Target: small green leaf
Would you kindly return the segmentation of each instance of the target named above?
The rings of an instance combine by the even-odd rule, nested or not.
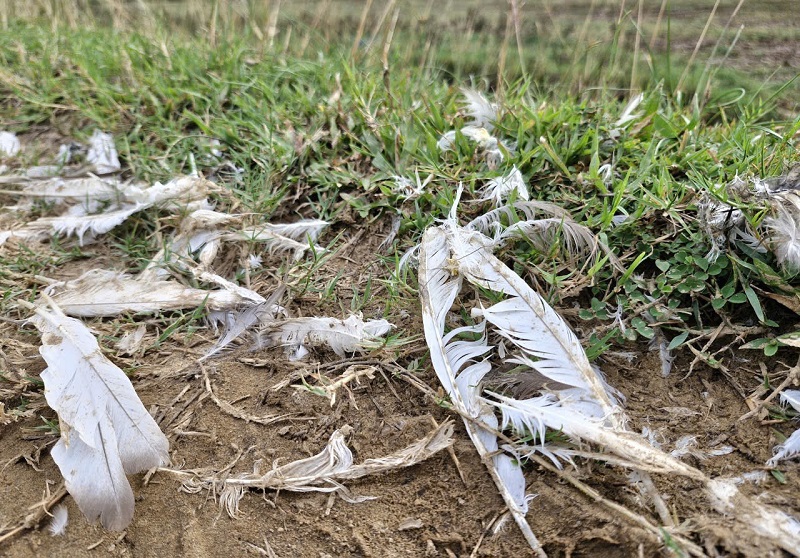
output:
[[[769,357],[774,356],[777,352],[779,347],[778,343],[773,340],[773,342],[764,346],[763,350],[765,355]]]
[[[656,260],[655,263],[656,267],[663,272],[665,272],[669,269],[671,264],[667,261],[661,260]]]
[[[772,469],[770,472],[777,482],[781,484],[786,484],[786,479],[784,473],[776,469]]]
[[[744,289],[745,294],[753,309],[760,322],[762,322],[765,320],[765,316],[759,300],[756,294],[752,288],[748,284]]]
[[[726,299],[722,298],[716,298],[711,301],[712,307],[713,309],[718,311],[719,310],[724,307],[727,301]]]
[[[684,331],[678,335],[673,338],[670,342],[667,348],[668,351],[672,351],[685,342],[688,337],[689,333],[688,331]]]

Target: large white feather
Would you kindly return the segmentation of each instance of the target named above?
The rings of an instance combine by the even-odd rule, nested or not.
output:
[[[147,281],[140,281],[126,274],[108,270],[90,270],[78,278],[48,287],[48,293],[68,315],[79,317],[114,316],[127,312],[147,313],[183,309],[193,309],[204,305],[210,311],[228,311],[238,309],[259,302],[264,302],[263,298],[249,290],[241,291],[231,288],[211,291],[187,287],[173,281],[156,279]]]
[[[80,321],[65,316],[55,305],[52,311],[39,307],[32,321],[42,334],[42,346],[39,350],[49,367],[40,374],[45,384],[45,396],[48,403],[59,415],[62,436],[52,450],[52,455],[64,476],[67,489],[90,522],[99,518],[105,528],[122,531],[133,517],[134,497],[126,475],[166,464],[169,460],[167,439],[142,404],[126,375],[103,355],[93,335]]]
[[[545,554],[526,520],[527,506],[525,495],[525,480],[519,464],[506,453],[498,451],[496,432],[498,421],[492,409],[479,399],[481,379],[492,368],[487,361],[479,360],[491,349],[482,335],[478,341],[456,340],[460,333],[480,333],[483,329],[474,327],[458,328],[445,335],[445,319],[461,288],[461,276],[452,274],[453,265],[446,232],[441,227],[431,227],[425,231],[420,247],[419,266],[419,278],[423,325],[433,367],[452,404],[464,418],[465,427],[507,506],[531,546],[540,557]]]
[[[51,203],[84,202],[90,200],[117,200],[121,195],[123,184],[115,177],[101,178],[93,176],[82,178],[54,178],[27,182],[22,189],[17,192],[22,197],[39,198]]]
[[[568,325],[548,304],[515,273],[490,252],[492,241],[480,233],[464,229],[451,221],[447,238],[460,272],[469,282],[512,297],[490,308],[476,311],[498,328],[499,332],[517,346],[531,359],[536,359],[534,369],[554,381],[585,390],[609,418],[615,417],[620,413],[615,398],[607,385],[592,367],[577,338]]]

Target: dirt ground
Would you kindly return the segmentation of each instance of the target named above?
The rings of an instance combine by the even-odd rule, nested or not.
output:
[[[288,362],[280,349],[240,350],[199,366],[195,360],[216,338],[208,331],[128,357],[117,356],[109,335],[120,333],[110,321],[90,320],[108,357],[130,375],[141,398],[168,437],[173,470],[209,469],[219,471],[232,464],[232,473],[251,471],[259,459],[267,467],[319,453],[334,430],[350,426],[348,441],[356,462],[392,453],[423,437],[437,423],[456,419],[453,453],[442,451],[420,464],[347,484],[353,495],[374,498],[355,504],[327,494],[251,491],[241,500],[239,516],[231,519],[208,492],[190,493],[182,490],[182,477],[164,470],[130,477],[136,498],[135,519],[124,533],[112,533],[87,523],[68,494],[62,498],[71,518],[63,536],[51,536],[40,504],[61,488],[61,476],[48,452],[58,436],[42,426],[55,415],[46,405],[37,377],[45,365],[38,353],[38,333],[6,316],[0,324],[1,401],[8,410],[24,403],[29,416],[0,426],[0,530],[27,523],[27,528],[0,543],[0,556],[25,558],[46,556],[221,557],[253,555],[286,557],[529,556],[530,549],[512,520],[496,535],[490,528],[504,512],[504,504],[459,421],[418,385],[439,389],[422,341],[399,357],[383,351],[343,360],[322,350],[299,364]],[[633,346],[637,356],[631,362],[612,355],[599,362],[610,383],[624,393],[632,431],[650,428],[668,451],[681,436],[697,435],[697,449],[708,451],[731,445],[731,453],[703,459],[690,455],[683,458],[713,476],[735,476],[762,468],[777,441],[776,430],[788,436],[792,425],[740,418],[750,410],[744,400],[762,384],[761,365],[775,374],[794,365],[777,359],[761,362],[751,354],[728,354],[729,375],[700,366],[687,376],[692,355],[680,355],[670,376],[662,378],[657,354]],[[600,500],[613,501],[658,525],[659,519],[631,486],[623,469],[581,460],[566,473],[597,491],[596,497],[586,495],[555,473],[533,465],[525,469],[531,501],[528,520],[550,556],[595,558],[663,555],[658,539]],[[683,532],[713,556],[767,556],[757,539],[742,540],[723,517],[713,512],[700,486],[692,481],[655,476],[656,485]],[[349,249],[340,252],[319,271],[334,277],[341,272],[336,291],[346,301],[351,284],[388,273],[371,258],[390,226],[387,218],[365,231],[356,225],[337,225]],[[375,366],[380,373],[340,393],[333,407],[326,398],[293,387],[316,372],[331,375],[353,361]],[[770,475],[763,484],[743,489],[795,515],[800,515],[800,464],[789,461],[781,465],[783,484]],[[59,265],[59,278],[75,277],[90,267],[114,267],[114,250],[99,245],[86,251],[91,257]],[[291,302],[293,315],[342,315],[344,309],[327,306],[310,293]],[[418,307],[399,310],[395,325],[407,335],[422,334]],[[215,396],[251,417],[287,415],[267,425],[245,420],[213,400]],[[144,347],[156,341],[156,325],[149,324]],[[377,291],[364,316],[382,308]],[[267,293],[278,284],[267,277],[258,288]],[[575,324],[580,335],[589,335],[587,324]],[[8,272],[2,281],[9,284],[20,278]],[[406,370],[418,358],[422,368]],[[123,331],[137,326],[132,322],[121,325]]]

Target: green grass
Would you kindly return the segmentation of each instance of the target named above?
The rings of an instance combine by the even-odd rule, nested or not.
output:
[[[215,195],[220,208],[260,214],[264,220],[291,220],[298,215],[328,219],[336,225],[326,241],[333,254],[343,244],[344,216],[364,227],[396,214],[402,219],[393,250],[355,285],[337,288],[341,270],[326,270],[332,255],[309,256],[290,273],[296,293],[314,295],[343,311],[416,309],[415,288],[393,274],[397,256],[417,242],[424,228],[447,215],[458,182],[464,184],[468,201],[488,179],[518,166],[536,198],[564,207],[608,244],[620,260],[617,268],[598,260],[579,268],[559,249],[540,254],[530,242],[505,251],[504,257],[559,308],[578,301],[581,317],[595,326],[587,348],[595,359],[610,348],[664,334],[673,348],[690,343],[712,366],[718,363],[705,344],[718,324],[762,324],[770,335],[787,332],[779,325],[782,308],[757,291],[798,297],[794,279],[780,270],[773,258],[737,245],[713,264],[706,256],[711,246],[696,217],[696,201],[738,175],[779,175],[799,159],[794,143],[800,120],[781,117],[796,93],[779,82],[758,79],[700,56],[688,67],[686,52],[669,50],[670,40],[688,41],[688,30],[664,18],[660,28],[661,50],[648,51],[646,33],[636,57],[633,53],[634,16],[618,17],[609,35],[587,19],[562,20],[551,33],[529,34],[520,39],[500,33],[497,22],[481,32],[472,21],[473,40],[465,45],[458,25],[440,30],[429,49],[403,16],[389,43],[390,17],[379,27],[371,20],[363,39],[373,48],[359,47],[351,58],[352,29],[337,39],[308,23],[311,14],[283,14],[295,27],[283,27],[270,48],[262,32],[269,19],[226,17],[186,22],[174,35],[156,21],[140,32],[106,28],[102,13],[87,27],[51,24],[51,20],[12,20],[0,40],[0,118],[14,132],[46,128],[83,142],[96,127],[114,133],[127,176],[150,182],[192,170],[211,174],[218,164],[208,157],[210,137],[220,140],[223,157],[244,171],[239,179],[219,178],[231,195]],[[442,133],[462,126],[458,85],[488,83],[500,93],[501,117],[496,134],[517,145],[496,170],[488,169],[467,139],[458,138],[456,151],[442,154],[435,145]],[[131,271],[139,270],[158,249],[156,212],[138,215],[110,234],[110,243]],[[412,177],[433,175],[426,194],[411,200],[393,190],[393,175]],[[615,124],[627,101],[631,84],[645,93],[634,123],[621,131]],[[1,257],[5,269],[38,273],[20,254]],[[187,313],[163,330],[159,343],[199,318]],[[486,204],[464,204],[460,210],[464,221],[490,209]],[[717,28],[710,35],[723,53],[734,37]],[[764,217],[763,207],[742,206],[753,223]],[[194,37],[184,32],[205,23],[216,29]],[[603,164],[613,164],[613,179],[604,182],[598,171]],[[8,275],[6,301],[20,294]],[[625,317],[622,322],[612,320],[618,308]],[[380,58],[386,45],[387,67]],[[294,28],[296,41],[285,35]]]

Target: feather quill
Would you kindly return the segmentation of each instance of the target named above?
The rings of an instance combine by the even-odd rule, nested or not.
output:
[[[354,464],[353,455],[345,442],[345,432],[337,430],[332,434],[325,448],[317,454],[273,468],[265,473],[258,471],[232,476],[225,470],[223,478],[205,475],[198,478],[194,475],[183,483],[185,491],[194,492],[204,489],[212,489],[220,494],[220,503],[232,518],[237,515],[239,503],[246,489],[253,488],[263,490],[286,490],[296,492],[336,492],[346,500],[356,502],[373,499],[369,497],[353,497],[341,482],[414,465],[451,446],[453,442],[453,422],[447,421],[438,426],[424,437],[405,448],[386,456],[364,460],[361,464]]]
[[[270,253],[292,251],[296,260],[301,258],[306,251],[313,246],[307,241],[302,242],[279,233],[265,225],[259,225],[261,226],[247,227],[240,231],[225,233],[222,237],[223,240],[234,241],[247,241],[263,243],[267,248]],[[314,245],[313,247],[315,252],[325,252],[324,248]]]
[[[126,475],[166,464],[169,460],[167,439],[142,404],[126,375],[103,355],[92,333],[79,321],[67,316],[51,301],[52,310],[37,306],[32,322],[42,334],[41,354],[49,367],[40,374],[45,384],[45,397],[49,406],[58,413],[61,429],[61,437],[52,450],[51,455],[64,476],[67,489],[89,521],[100,520],[106,529],[122,530],[131,522],[134,509],[134,497]]]

